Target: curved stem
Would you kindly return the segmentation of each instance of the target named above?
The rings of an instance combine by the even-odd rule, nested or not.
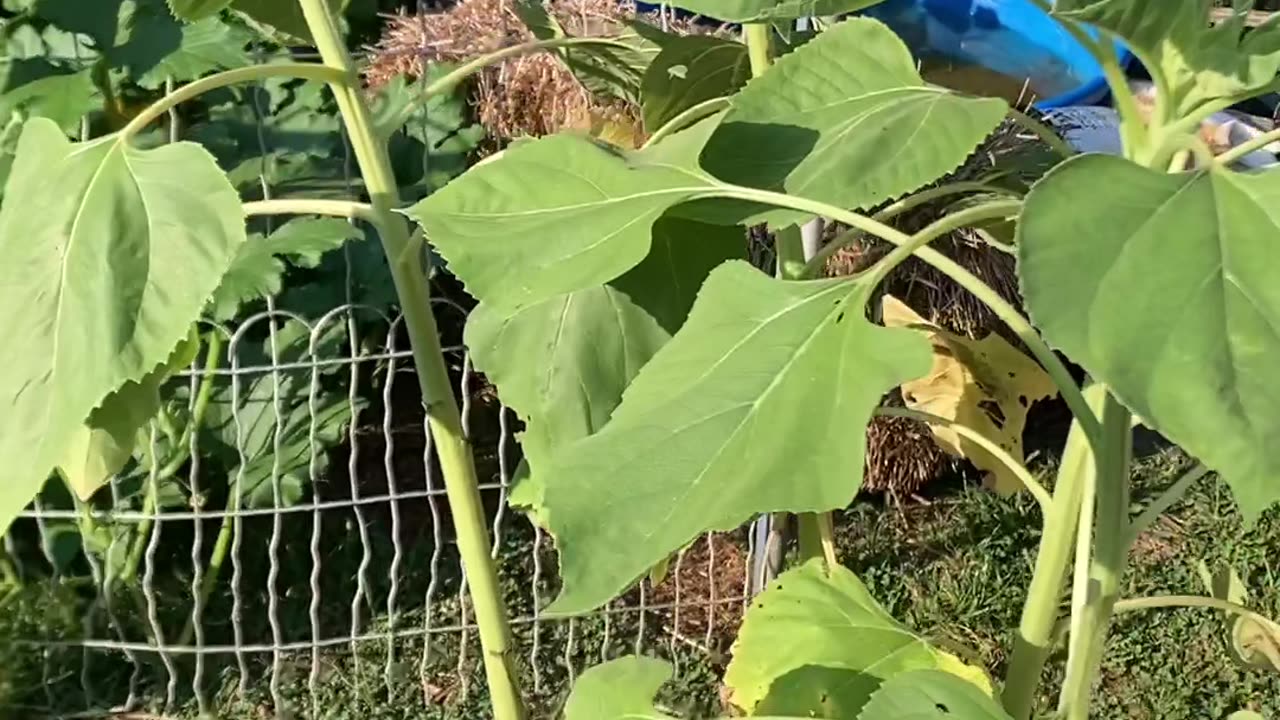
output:
[[[1050,127],[1011,106],[1008,115],[1018,124],[1034,134],[1054,151],[1064,158],[1069,158],[1078,153]]]
[[[1205,608],[1219,610],[1232,614],[1241,616],[1270,625],[1276,623],[1264,615],[1239,604],[1213,597],[1189,595],[1166,595],[1118,600],[1114,606],[1114,613],[1120,613],[1151,609],[1188,608]]]
[[[729,106],[730,102],[730,97],[717,97],[696,104],[679,113],[653,132],[643,145],[641,149],[649,147],[663,139]]]
[[[1020,194],[1013,190],[974,181],[961,181],[946,184],[924,190],[908,196],[886,206],[871,216],[875,220],[886,222],[908,211],[947,196],[968,193],[990,193],[1020,198]]]
[[[435,95],[449,91],[474,74],[490,66],[514,57],[543,51],[576,46],[587,46],[606,47],[634,53],[635,48],[619,41],[606,38],[576,37],[563,37],[528,42],[503,48],[480,56],[463,63],[453,70],[427,85],[420,94],[419,101],[424,101]],[[417,110],[417,103],[409,103],[398,111],[382,129],[391,130],[399,128],[409,121]]]
[[[1091,444],[1101,442],[1101,425],[1067,368],[1021,313],[986,283],[951,258],[927,246],[915,248],[913,254],[946,275],[991,309],[1027,347],[1054,381]],[[775,192],[725,184],[709,194],[752,201],[830,218],[900,246],[913,243],[912,236],[871,218],[825,203]]]
[[[1012,214],[1016,215],[1021,207],[1021,201],[1009,200],[986,203],[961,210],[943,217],[911,236],[908,242],[902,244],[892,253],[877,263],[880,269],[875,271],[882,277],[920,248],[940,237],[956,230],[982,221],[1007,217]],[[857,241],[860,233],[855,230],[840,237],[823,247],[819,253],[807,263],[801,277],[810,278],[818,276],[830,257],[843,248]]]
[[[1280,127],[1262,134],[1218,156],[1216,162],[1223,166],[1228,166],[1253,152],[1257,151],[1274,142],[1280,141]]]
[[[1129,525],[1129,538],[1128,542],[1131,546],[1133,541],[1171,507],[1179,501],[1194,484],[1211,472],[1207,467],[1199,465],[1186,472],[1166,490],[1146,507]]]
[[[518,686],[518,672],[503,593],[498,578],[472,451],[462,420],[442,351],[424,268],[424,251],[421,239],[411,235],[407,220],[396,212],[401,203],[385,140],[381,137],[368,104],[354,83],[356,69],[327,0],[298,0],[322,60],[342,76],[331,85],[366,188],[383,248],[388,260],[410,344],[429,425],[443,477],[455,529],[455,541],[468,581],[482,652],[494,720],[523,720],[528,716]],[[467,64],[429,87],[428,91],[452,77],[461,77],[500,55],[495,53]]]
[[[1047,512],[1052,505],[1053,499],[1051,495],[1022,464],[997,443],[976,430],[955,420],[928,413],[907,408],[883,407],[877,409],[875,414],[881,416],[906,418],[934,425],[945,425],[961,436],[984,449],[1011,471],[1037,501],[1043,511]]]
[[[172,108],[186,101],[213,90],[237,84],[273,77],[291,77],[333,83],[346,83],[347,75],[339,70],[325,65],[313,63],[280,63],[239,68],[222,72],[194,81],[159,99],[143,110],[120,130],[120,139],[128,141],[152,122],[163,116]]]
[[[318,215],[361,220],[372,223],[376,221],[376,214],[373,207],[366,203],[343,200],[313,199],[273,199],[243,203],[242,207],[246,217],[270,215]]]

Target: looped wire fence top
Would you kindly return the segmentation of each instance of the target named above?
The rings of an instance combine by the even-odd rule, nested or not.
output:
[[[228,326],[206,323],[224,345],[221,365],[209,373],[200,360],[174,380],[173,393],[190,413],[207,381],[212,399],[204,430],[190,433],[191,460],[179,469],[147,466],[99,491],[111,501],[81,508],[53,481],[4,538],[8,587],[0,605],[0,717],[103,717],[138,711],[172,716],[419,717],[484,717],[486,698],[466,587],[401,318],[360,300],[355,277],[377,243],[350,241],[340,250],[345,300],[307,316],[272,298],[263,311]],[[518,458],[518,422],[470,365],[459,342],[466,309],[451,294],[433,300],[458,385],[466,430],[473,444],[501,574],[533,711],[538,718],[553,714],[576,673],[595,662],[631,652],[665,655],[684,667],[718,661],[744,610],[751,543],[748,534],[707,536],[680,555],[661,584],[648,581],[592,616],[551,622],[538,616],[557,590],[555,551],[544,532],[505,507],[506,492]],[[158,457],[167,429],[158,421],[148,430],[149,457]],[[358,195],[353,157],[347,147],[344,168],[346,194]],[[265,158],[271,149],[255,99],[258,141]],[[264,162],[260,195],[273,193]]]

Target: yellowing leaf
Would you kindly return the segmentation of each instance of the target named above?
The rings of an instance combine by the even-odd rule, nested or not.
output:
[[[929,323],[896,297],[885,296],[882,303],[883,322],[886,327],[901,327],[915,329],[927,335],[933,348],[933,365],[928,375],[902,384],[902,393],[908,408],[941,417],[972,429],[996,443],[1018,461],[1022,461],[1022,436],[1028,410],[1033,403],[1056,395],[1056,388],[1047,373],[1035,362],[994,333],[978,341],[954,334]],[[965,458],[987,473],[987,485],[998,492],[1008,494],[1022,489],[1022,484],[1010,469],[987,450],[958,434],[951,425],[929,424],[939,447],[952,455]]]

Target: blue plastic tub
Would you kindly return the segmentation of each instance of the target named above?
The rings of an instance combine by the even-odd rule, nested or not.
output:
[[[888,0],[862,12],[885,23],[901,36],[916,57],[943,56],[955,61],[980,66],[1015,78],[1036,77],[1045,85],[1055,86],[1056,92],[1048,93],[1034,105],[1043,110],[1066,106],[1095,104],[1106,99],[1108,91],[1099,63],[1055,20],[1029,0]],[[1123,67],[1131,61],[1131,54],[1118,43],[1114,46]],[[658,9],[658,4],[637,3],[642,12]],[[678,15],[692,15],[677,9]]]
[[[1045,95],[1035,106],[1040,109],[1099,103],[1107,96],[1108,90],[1100,64],[1055,20],[1029,0],[889,0],[866,10],[864,14],[882,21],[899,34],[917,57],[939,55],[959,62],[981,66],[1015,78],[1032,77],[1041,84]],[[1122,65],[1127,65],[1132,55],[1118,42],[1115,48]]]

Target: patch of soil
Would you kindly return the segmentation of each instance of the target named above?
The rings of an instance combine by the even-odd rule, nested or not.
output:
[[[673,561],[666,578],[652,588],[651,603],[670,606],[657,611],[669,630],[678,636],[701,643],[710,636],[710,645],[717,649],[727,649],[736,635],[742,619],[744,590],[747,570],[747,554],[745,548],[731,537],[724,535],[712,535],[697,541],[677,561]]]

